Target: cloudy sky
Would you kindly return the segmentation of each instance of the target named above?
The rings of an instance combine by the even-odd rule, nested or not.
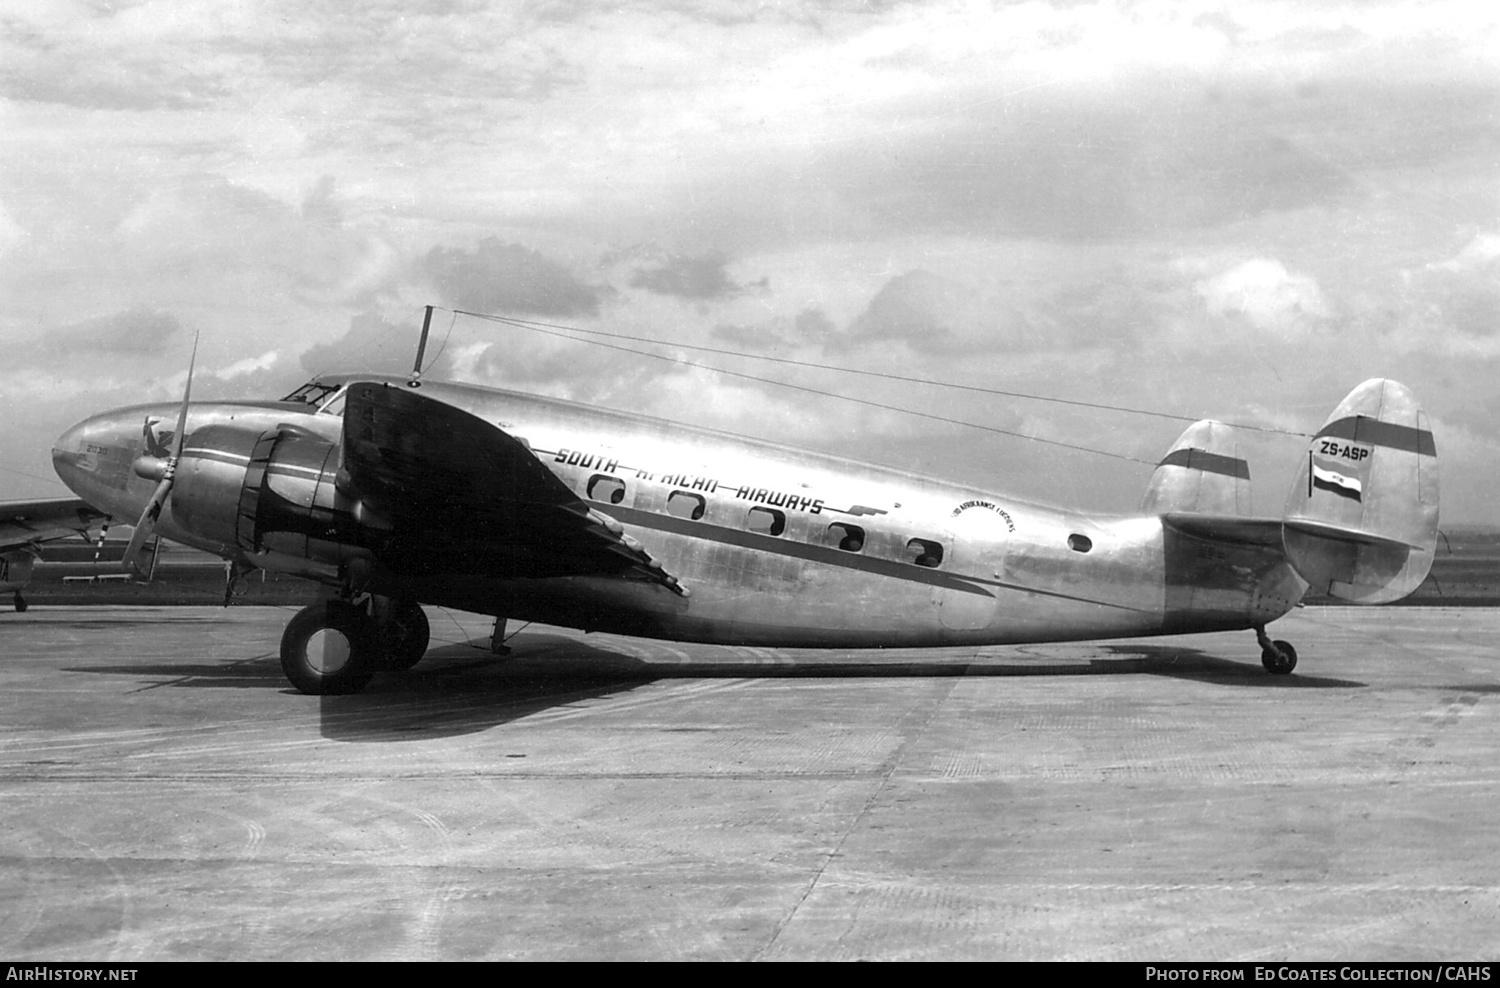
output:
[[[202,337],[195,397],[280,396],[317,371],[408,368],[424,304],[437,305],[430,373],[640,410],[963,479],[984,487],[1097,511],[1134,509],[1156,460],[1187,423],[660,347],[631,346],[799,385],[799,391],[460,316],[457,308],[718,349],[1308,433],[1365,377],[1395,376],[1424,400],[1443,461],[1444,522],[1500,522],[1500,20],[1487,3],[1425,3],[749,2],[742,0],[491,2],[0,0],[0,341],[8,362],[0,382],[0,496],[63,496],[47,454],[57,432],[97,409],[179,394],[194,332]],[[1278,513],[1303,439],[1245,430],[1259,513]],[[814,393],[828,392],[986,426],[971,429]],[[1009,437],[1005,431],[1103,451],[1110,457]]]

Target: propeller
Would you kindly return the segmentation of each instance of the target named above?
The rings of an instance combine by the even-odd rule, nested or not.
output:
[[[123,558],[125,568],[142,577],[148,575],[144,563],[144,548],[154,529],[173,485],[175,474],[184,446],[190,396],[198,343],[198,337],[196,333],[182,404],[180,408],[172,453],[161,472],[161,477],[138,522]]]

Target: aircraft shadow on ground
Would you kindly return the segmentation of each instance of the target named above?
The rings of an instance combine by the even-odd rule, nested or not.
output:
[[[62,671],[71,672],[137,677],[144,680],[152,680],[129,692],[141,692],[162,687],[234,689],[286,687],[286,682],[277,655],[267,654],[231,662],[120,664],[68,667]]]
[[[1150,644],[1112,644],[1101,647],[1119,658],[1108,662],[1114,672],[1140,672],[1174,678],[1226,685],[1282,689],[1363,688],[1369,684],[1358,681],[1310,675],[1303,672],[1282,676],[1269,674],[1259,663],[1227,660],[1196,649]],[[1140,664],[1132,669],[1128,659],[1134,659]]]
[[[487,639],[432,649],[415,670],[379,676],[359,695],[321,698],[321,725],[326,738],[351,741],[406,740],[470,733],[584,701],[624,693],[664,679],[1027,677],[1149,674],[1230,686],[1270,688],[1359,688],[1361,682],[1303,675],[1271,676],[1260,665],[1226,660],[1194,648],[1154,644],[1115,644],[1091,647],[1076,659],[1049,659],[1043,647],[1027,646],[1031,658],[1012,659],[1004,655],[975,655],[973,648],[947,651],[952,657],[907,661],[901,658],[823,660],[787,657],[780,661],[743,661],[724,650],[724,659],[707,656],[700,660],[655,662],[571,637],[535,634],[516,637],[513,654],[501,659],[488,654]]]
[[[927,650],[921,660],[876,650],[869,658],[819,659],[817,650],[767,651],[763,662],[740,659],[732,650],[701,646],[703,656],[685,661],[656,661],[573,637],[540,633],[517,636],[511,656],[491,656],[485,638],[431,649],[417,667],[407,672],[380,674],[358,695],[317,697],[322,733],[332,739],[354,741],[410,741],[476,732],[569,705],[628,692],[660,679],[863,679],[1149,675],[1237,687],[1287,689],[1364,687],[1361,682],[1308,675],[1271,676],[1256,663],[1224,659],[1196,648],[1152,643],[1035,645],[992,649]],[[300,698],[286,682],[275,652],[231,662],[121,664],[75,667],[66,671],[136,677],[145,680],[133,693],[163,688],[216,689],[275,689]]]
[[[109,627],[121,627],[136,628],[143,627],[158,628],[163,622],[159,615],[143,615],[138,617],[113,615],[108,617],[89,616],[72,620],[68,623],[86,629]],[[174,614],[171,618],[173,626],[194,625],[211,625],[219,628],[224,624],[216,615],[202,616],[182,616]],[[28,623],[28,616],[13,617],[6,615],[6,625]],[[57,622],[34,621],[38,624],[56,624]]]

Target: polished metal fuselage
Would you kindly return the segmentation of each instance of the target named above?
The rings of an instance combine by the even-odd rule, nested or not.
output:
[[[692,593],[683,597],[653,582],[606,576],[522,580],[440,574],[409,581],[395,565],[381,568],[382,587],[431,603],[520,619],[678,640],[778,646],[869,647],[1016,643],[1246,628],[1272,621],[1295,605],[1305,588],[1277,548],[1208,541],[1180,534],[1153,515],[1092,517],[922,475],[639,415],[481,387],[426,382],[419,393],[462,409],[526,442],[540,461],[591,507],[614,518]],[[175,422],[176,405],[135,406],[86,420],[59,438],[53,455],[60,475],[78,495],[118,519],[137,518],[155,484],[131,468],[150,440],[148,421]],[[338,444],[342,417],[287,403],[198,403],[188,415],[188,441],[208,424],[262,431],[289,424]],[[170,500],[157,529],[168,537],[233,559],[240,550],[177,524]],[[309,483],[333,484],[333,470]]]

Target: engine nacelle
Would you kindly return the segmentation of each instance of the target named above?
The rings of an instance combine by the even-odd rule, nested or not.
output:
[[[327,576],[329,567],[341,567],[356,559],[368,560],[377,532],[365,522],[357,504],[336,489],[338,445],[322,437],[287,426],[261,433],[226,425],[209,425],[195,431],[188,437],[176,473],[169,501],[174,524],[196,538],[215,544],[226,557],[238,551],[253,560],[262,555],[285,560],[307,560],[311,564],[304,575]]]

